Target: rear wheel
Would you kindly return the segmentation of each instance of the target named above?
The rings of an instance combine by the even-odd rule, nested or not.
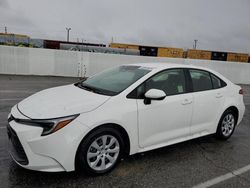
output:
[[[79,150],[77,154],[77,168],[86,171],[87,173],[97,175],[106,173],[112,170],[117,164],[120,160],[124,150],[124,143],[120,134],[116,129],[110,128],[101,128],[91,134],[83,141],[79,147]]]
[[[220,120],[217,130],[216,135],[219,139],[226,140],[231,137],[235,129],[236,121],[236,117],[233,111],[232,110],[228,110],[224,112]]]

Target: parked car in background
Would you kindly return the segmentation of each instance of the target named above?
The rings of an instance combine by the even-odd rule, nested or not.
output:
[[[13,107],[9,115],[7,128],[10,142],[10,152],[16,163],[25,168],[34,170],[55,172],[60,171],[72,171],[76,169],[81,169],[92,174],[102,174],[111,171],[124,156],[147,151],[192,139],[207,135],[214,134],[223,141],[231,137],[236,127],[242,120],[245,109],[242,89],[215,71],[195,66],[165,63],[148,63],[142,64],[123,65],[109,69],[78,83],[44,90],[25,99]]]

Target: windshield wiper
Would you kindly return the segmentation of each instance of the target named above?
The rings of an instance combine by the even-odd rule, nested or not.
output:
[[[81,84],[83,83],[81,82],[77,82],[79,83],[73,84],[78,87],[89,91],[93,91],[93,88],[89,86]]]
[[[95,89],[91,87],[86,85],[80,84],[80,87],[86,90],[94,92],[95,90]]]
[[[92,87],[81,82],[77,83],[76,86],[78,86],[78,87],[86,90],[91,92],[99,94],[104,95],[112,96],[116,94],[115,92],[105,90],[96,88],[94,87]]]

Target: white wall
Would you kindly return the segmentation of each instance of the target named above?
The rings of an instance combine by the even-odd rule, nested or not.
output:
[[[106,54],[97,53],[81,52],[59,50],[41,49],[18,47],[0,46],[0,74],[9,74],[32,75],[43,75],[62,76],[79,77],[90,76],[105,69],[116,65],[133,63],[152,62],[166,62],[190,64],[208,67],[219,72],[235,83],[250,84],[250,64],[246,63],[226,62],[203,60],[182,59],[172,58],[164,58],[122,55]]]

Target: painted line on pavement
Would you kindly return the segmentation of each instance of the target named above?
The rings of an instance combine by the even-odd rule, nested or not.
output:
[[[221,176],[219,176],[215,178],[202,183],[195,186],[192,188],[206,188],[217,184],[232,178],[237,177],[237,176],[246,172],[250,170],[250,165],[248,165],[246,166],[241,168],[234,171],[233,171]]]

